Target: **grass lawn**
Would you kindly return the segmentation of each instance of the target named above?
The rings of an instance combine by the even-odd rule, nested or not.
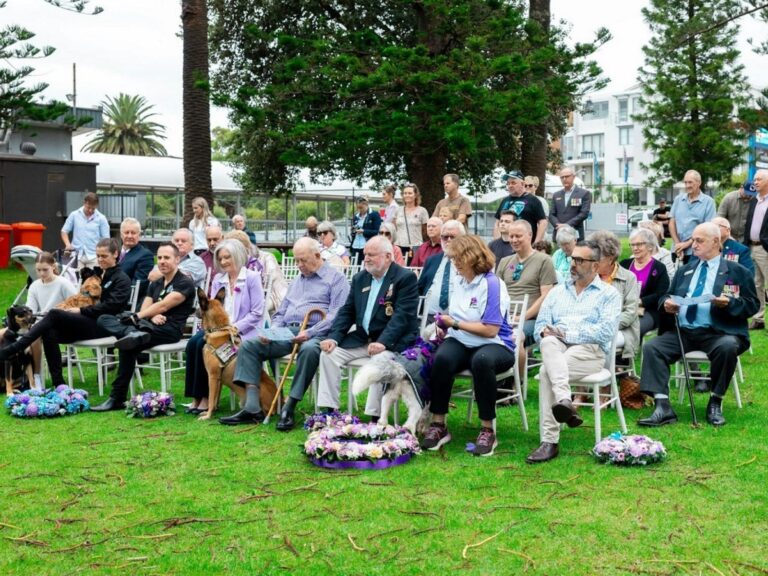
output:
[[[300,429],[283,435],[272,427],[230,428],[182,414],[153,421],[132,420],[117,412],[31,421],[0,415],[0,480],[4,494],[0,502],[0,574],[204,574],[518,574],[688,574],[745,575],[768,574],[767,448],[765,442],[766,368],[761,361],[768,347],[765,332],[754,333],[754,355],[744,354],[743,410],[736,409],[732,394],[723,403],[727,426],[691,428],[688,407],[678,406],[680,423],[651,432],[670,451],[667,462],[644,469],[610,467],[597,464],[588,453],[595,440],[589,412],[583,428],[563,431],[560,457],[545,465],[528,466],[523,458],[538,445],[537,391],[534,379],[527,406],[531,430],[524,434],[516,407],[501,409],[498,420],[500,447],[494,458],[475,458],[464,452],[465,443],[476,438],[479,422],[465,423],[462,403],[448,418],[454,439],[442,452],[422,454],[407,465],[382,471],[324,471],[310,465],[300,451],[306,434]],[[0,270],[0,302],[5,310],[23,281],[21,272]],[[606,435],[618,427],[614,411],[602,418]],[[98,403],[95,374],[89,372],[85,386]],[[182,402],[183,384],[177,372],[172,388]],[[696,395],[699,418],[703,422],[706,397]],[[639,412],[626,411],[631,433]],[[159,389],[157,380],[147,379],[147,388]]]

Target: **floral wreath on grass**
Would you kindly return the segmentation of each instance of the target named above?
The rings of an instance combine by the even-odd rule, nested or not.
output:
[[[9,410],[11,415],[21,418],[54,417],[80,413],[90,409],[90,405],[87,399],[88,392],[81,389],[73,389],[63,384],[51,390],[30,390],[10,396],[5,400],[5,407]]]
[[[666,450],[662,443],[643,435],[633,435],[623,436],[620,432],[616,432],[596,443],[591,453],[601,462],[618,465],[636,465],[643,466],[664,460],[667,456]]]
[[[317,414],[308,417],[305,427],[310,433],[304,445],[304,452],[315,466],[327,468],[368,468],[381,469],[406,463],[416,454],[420,452],[419,444],[415,436],[408,430],[398,426],[361,423],[357,417],[336,412],[331,414]]]
[[[152,418],[160,416],[171,416],[175,414],[175,406],[172,394],[165,392],[148,391],[130,398],[126,405],[126,413],[128,417]]]

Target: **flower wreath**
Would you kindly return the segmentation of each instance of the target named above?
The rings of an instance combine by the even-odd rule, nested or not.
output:
[[[90,405],[87,399],[88,391],[70,388],[66,385],[62,384],[51,390],[30,390],[10,396],[5,400],[5,407],[10,410],[11,415],[22,418],[47,417],[55,417],[79,413],[90,409]]]
[[[601,462],[618,465],[638,465],[642,466],[662,461],[666,458],[667,454],[666,450],[662,443],[643,435],[632,435],[624,436],[620,433],[616,432],[596,443],[591,453]]]
[[[126,404],[126,413],[128,417],[154,418],[160,416],[171,416],[175,414],[175,406],[172,394],[165,392],[146,391],[131,398]]]
[[[420,452],[418,441],[407,429],[398,426],[361,423],[357,417],[336,412],[332,414],[311,415],[304,426],[310,433],[304,445],[304,451],[314,465],[326,468],[364,468],[381,469],[406,463],[416,454]]]

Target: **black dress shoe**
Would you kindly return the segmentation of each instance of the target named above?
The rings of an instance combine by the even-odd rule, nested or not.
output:
[[[539,447],[526,457],[526,463],[542,463],[553,459],[559,455],[559,445],[555,443],[542,442]]]
[[[101,404],[96,406],[91,407],[91,411],[100,412],[112,411],[117,410],[124,410],[124,402],[118,401],[111,397],[110,397]]]
[[[655,405],[655,410],[649,417],[641,419],[637,422],[639,426],[656,427],[674,423],[678,420],[677,416],[673,410],[668,399],[657,399]]]
[[[292,430],[295,426],[294,412],[290,411],[283,410],[281,413],[280,418],[276,426],[277,430],[286,432]]]
[[[252,412],[243,409],[237,413],[228,417],[219,418],[219,423],[226,425],[253,424],[259,424],[263,422],[265,418],[264,411]]]
[[[141,346],[147,345],[151,339],[151,335],[146,332],[134,331],[116,341],[115,347],[120,350],[133,350]]]
[[[583,420],[578,414],[570,399],[564,399],[553,405],[551,410],[556,421],[560,423],[565,423],[571,428],[580,426],[583,422]]]
[[[723,426],[726,422],[722,413],[722,400],[713,396],[710,399],[706,409],[706,418],[708,423],[714,426]]]

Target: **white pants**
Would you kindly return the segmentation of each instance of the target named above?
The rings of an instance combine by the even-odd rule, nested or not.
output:
[[[540,417],[540,434],[542,442],[559,443],[560,425],[555,419],[552,413],[552,406],[559,401],[566,399],[571,400],[570,380],[577,380],[602,369],[605,363],[605,354],[597,344],[581,344],[569,346],[553,336],[549,336],[542,339],[540,343],[540,348],[543,365],[540,370],[539,393]]]
[[[339,409],[340,405],[341,371],[351,360],[369,357],[367,345],[350,349],[337,347],[330,353],[323,352],[320,356],[319,375],[319,383],[317,403],[319,407]],[[364,414],[372,416],[380,416],[381,409],[382,391],[380,386],[372,386],[369,390]]]

